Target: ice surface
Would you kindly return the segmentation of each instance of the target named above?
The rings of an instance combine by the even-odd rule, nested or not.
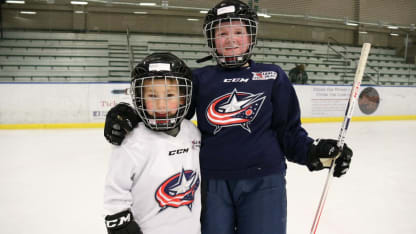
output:
[[[105,141],[102,129],[77,129],[73,130],[0,130],[0,234],[91,234],[106,233],[102,215],[103,183],[112,146]],[[347,175],[333,180],[317,233],[324,234],[412,234],[416,233],[416,226],[413,216],[416,209],[416,156],[415,152],[416,138],[416,121],[382,121],[378,122],[352,122],[346,140],[347,144],[353,148],[354,154],[351,169]],[[288,163],[287,181],[288,199],[288,234],[304,234],[309,233],[328,171],[310,173],[306,167]],[[311,137],[330,138],[337,138],[341,123],[304,124]]]

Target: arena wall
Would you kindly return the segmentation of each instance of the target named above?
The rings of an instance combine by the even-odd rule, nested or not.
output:
[[[258,7],[276,15],[269,18],[260,17],[260,32],[259,37],[263,39],[269,39],[292,40],[314,42],[327,42],[329,36],[344,44],[358,45],[364,42],[369,42],[376,46],[393,47],[402,50],[406,34],[415,41],[415,31],[404,30],[396,30],[401,36],[393,37],[388,34],[392,31],[385,27],[390,24],[400,25],[406,28],[415,23],[414,18],[416,11],[416,4],[414,0],[393,1],[389,0],[316,0],[312,1],[294,0],[273,1],[263,2]],[[208,9],[215,4],[211,1],[194,0],[174,3],[189,7],[189,10],[169,8],[169,11],[155,7],[151,8],[142,8],[149,14],[133,14],[133,10],[138,9],[116,4],[110,6],[93,4],[79,9],[71,5],[59,4],[55,5],[36,3],[29,3],[22,6],[10,4],[3,4],[1,10],[3,30],[31,30],[85,32],[125,32],[127,28],[134,33],[179,34],[201,36],[204,14],[200,14],[196,9]],[[21,9],[36,10],[39,14],[27,16],[18,13]],[[344,20],[363,22],[359,27],[346,26]],[[76,9],[88,12],[84,14],[75,14]],[[188,21],[187,18],[194,18],[200,21]],[[366,31],[368,34],[359,34],[359,31]]]

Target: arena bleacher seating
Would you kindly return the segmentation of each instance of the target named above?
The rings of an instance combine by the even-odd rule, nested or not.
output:
[[[133,57],[133,65],[152,52],[171,52],[182,58],[192,68],[216,64],[213,60],[199,65],[195,60],[209,55],[209,50],[203,37],[195,37],[156,35],[145,35],[133,34],[129,38],[130,50],[128,49],[126,35],[120,34],[94,34],[38,32],[8,32],[0,42],[0,82],[11,82],[16,81],[35,82],[44,81],[87,82],[128,81],[130,76],[130,58]],[[356,63],[359,58],[361,48],[357,46],[333,45],[331,51],[326,44],[291,41],[263,40],[258,40],[253,59],[258,62],[277,64],[287,72],[298,64],[305,64],[309,78],[307,84],[351,84],[354,77]],[[404,59],[396,55],[394,49],[374,47],[370,53],[364,78],[364,84],[395,85],[416,85],[416,64],[406,64]]]

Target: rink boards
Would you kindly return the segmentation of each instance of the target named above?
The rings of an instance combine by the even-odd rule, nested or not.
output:
[[[107,111],[118,102],[126,102],[131,103],[131,98],[128,91],[129,83],[0,83],[0,129],[43,128],[102,128]],[[361,86],[360,95],[355,108],[353,121],[400,120],[416,120],[416,87],[370,86]],[[302,122],[306,123],[315,122],[329,122],[342,121],[352,86],[346,85],[295,85],[302,113]]]

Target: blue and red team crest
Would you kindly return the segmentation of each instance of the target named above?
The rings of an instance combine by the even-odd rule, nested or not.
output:
[[[160,185],[156,191],[155,198],[161,208],[159,212],[169,207],[177,208],[181,206],[187,206],[192,211],[192,205],[194,201],[195,193],[199,187],[200,181],[198,173],[192,170],[181,170],[183,171],[172,176],[166,180]]]
[[[254,120],[262,105],[266,97],[261,93],[255,94],[243,92],[239,92],[235,89],[230,93],[228,93],[213,100],[209,105],[206,113],[208,122],[212,125],[216,127],[214,134],[218,133],[223,127],[240,126],[244,129],[251,133],[251,131],[248,125]]]

